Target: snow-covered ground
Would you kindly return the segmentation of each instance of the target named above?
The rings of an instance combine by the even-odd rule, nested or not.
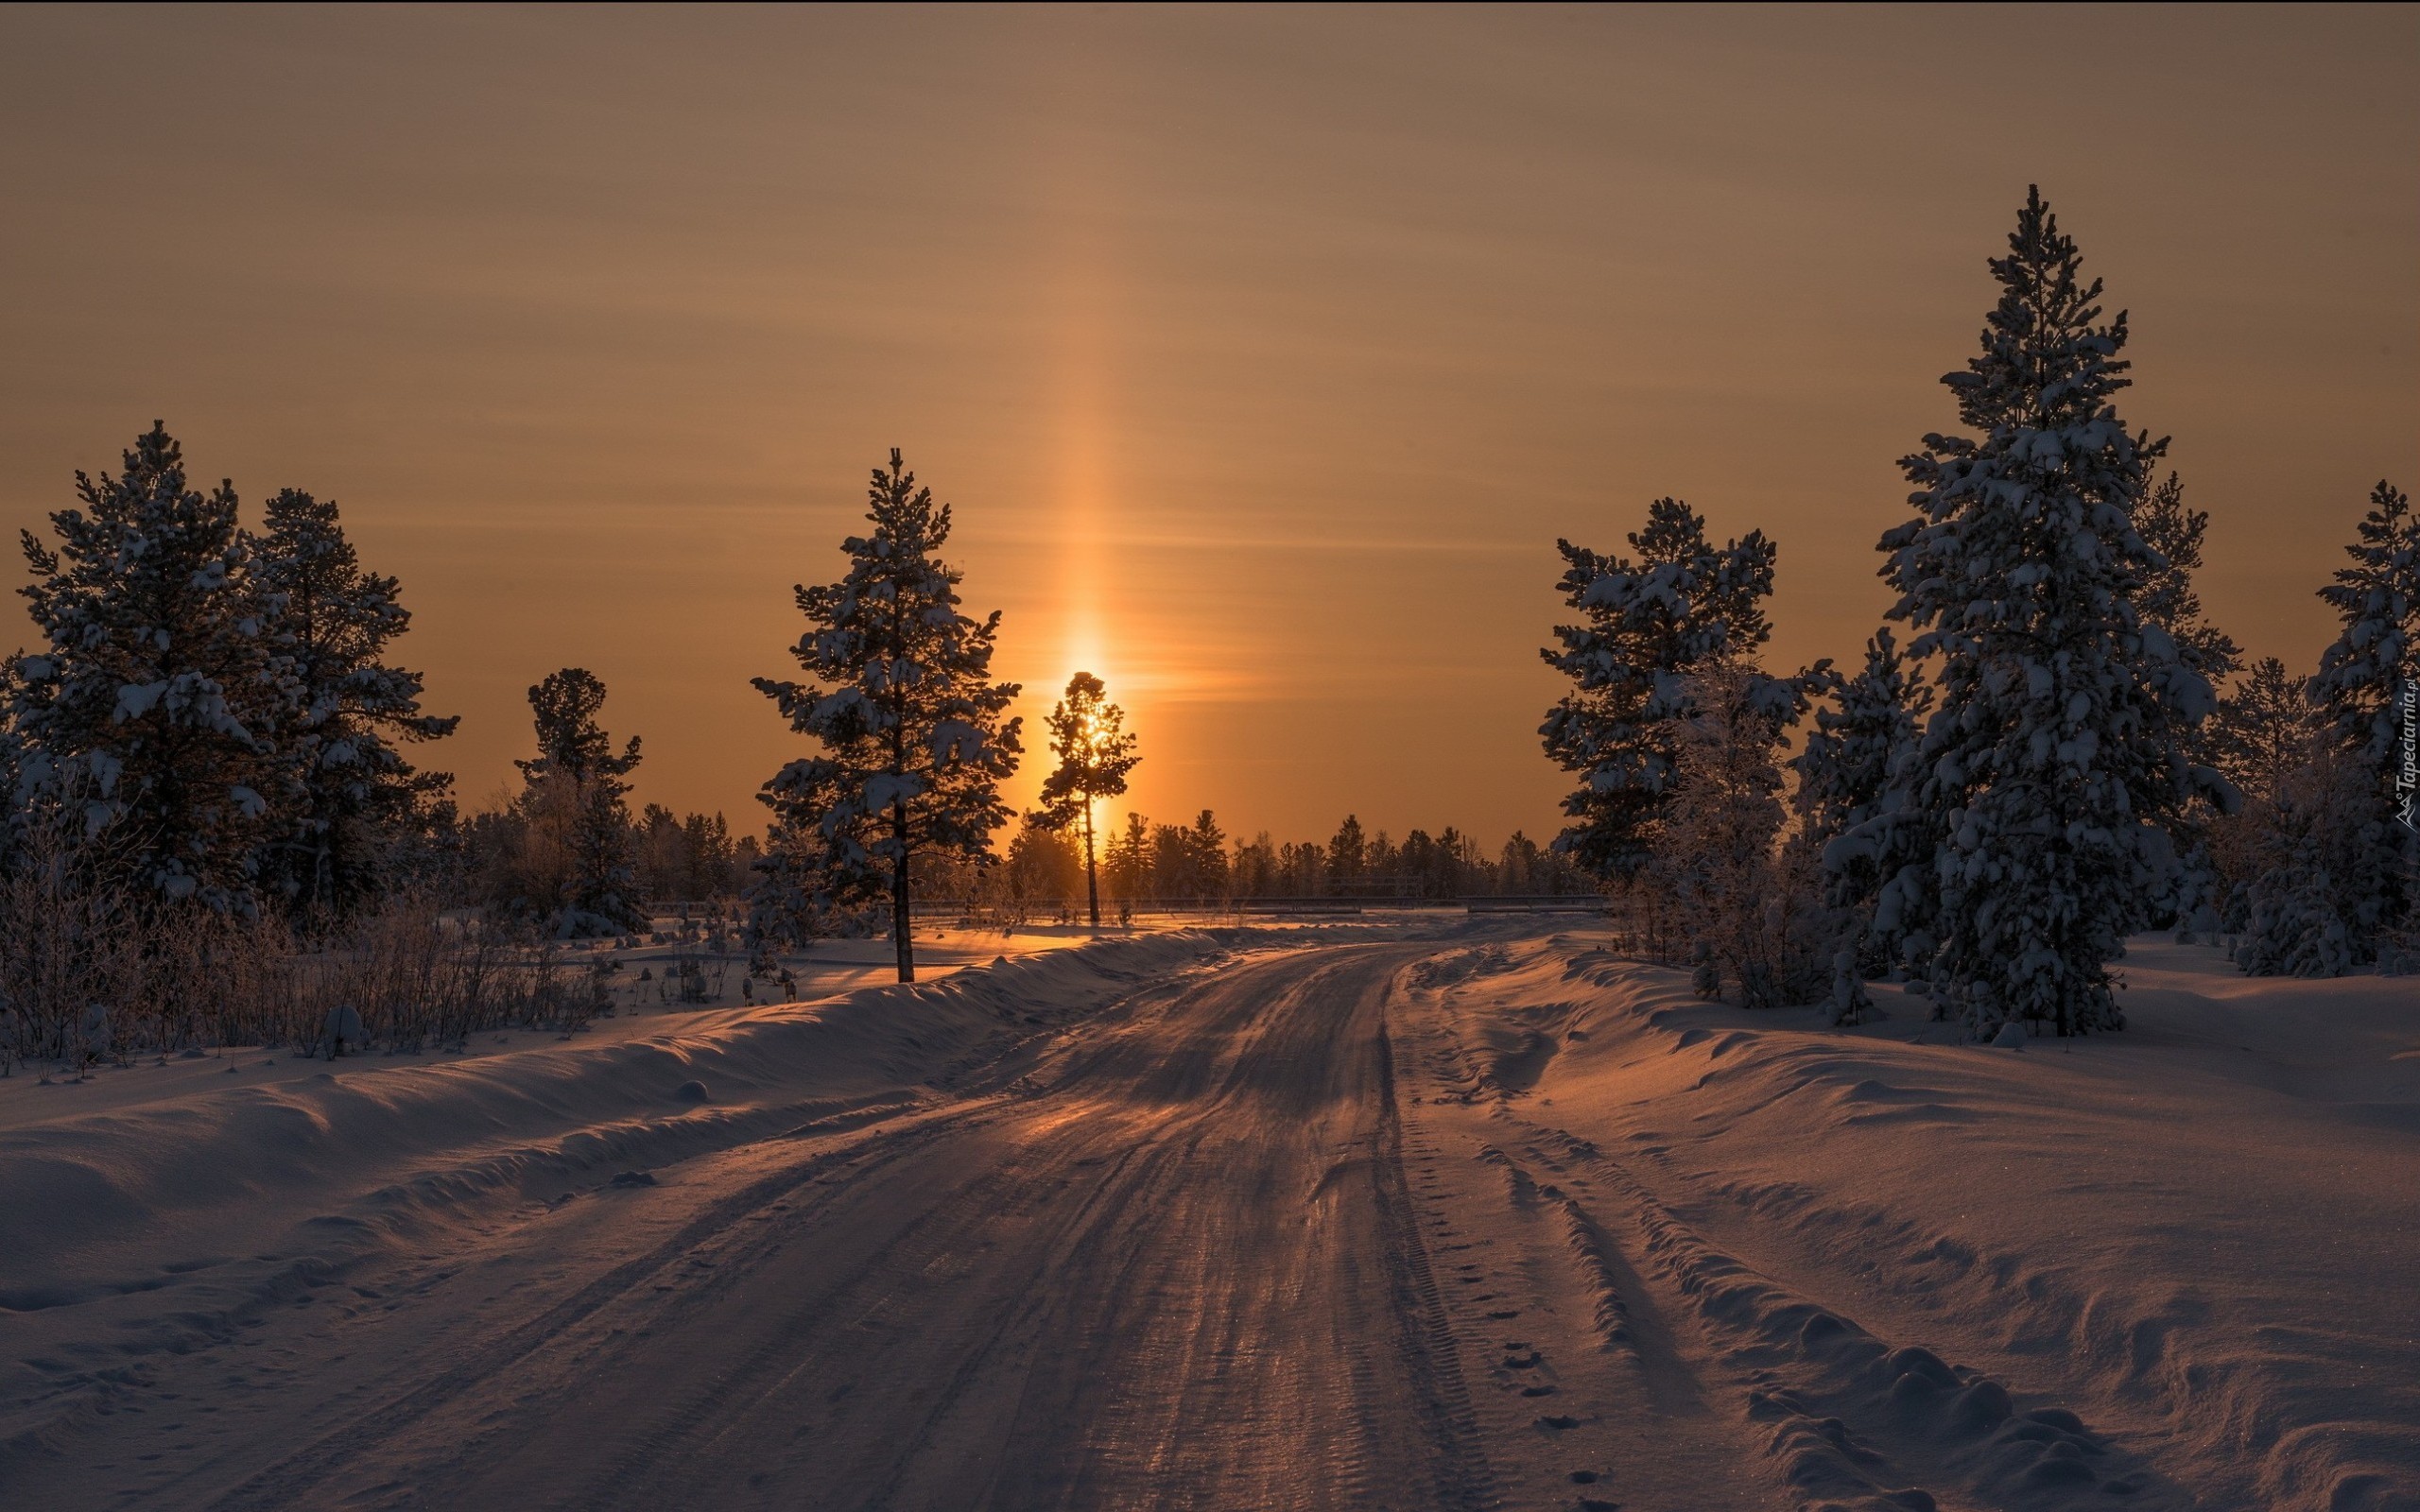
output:
[[[1497,1168],[1509,1225],[1476,1238],[1488,1275],[1563,1266],[1563,1313],[1594,1308],[1599,1326],[1578,1361],[1608,1416],[1568,1435],[1574,1449],[1599,1434],[1629,1504],[1711,1504],[1646,1469],[1660,1456],[1629,1424],[1659,1421],[1656,1405],[1691,1404],[1661,1428],[1721,1464],[1747,1443],[1759,1474],[1779,1474],[1811,1503],[1947,1506],[2170,1506],[2342,1509],[2420,1506],[2420,983],[2367,977],[2314,982],[2243,979],[2213,949],[2137,940],[2127,965],[2126,1032],[2012,1051],[1956,1045],[1923,1000],[1877,988],[1886,1021],[1843,1033],[1799,1014],[1754,1014],[1693,1001],[1678,975],[1588,953],[1572,937],[1474,956],[1452,982],[1436,1069],[1475,1101],[1431,1115]]]
[[[1694,1002],[1679,974],[1615,958],[1595,931],[1528,919],[1385,919],[1167,932],[1082,945],[1063,935],[934,940],[935,982],[875,988],[881,947],[847,947],[793,1005],[619,1012],[590,1035],[487,1037],[473,1055],[298,1061],[281,1053],[107,1071],[81,1086],[0,1081],[0,1506],[309,1506],[2344,1508],[2420,1508],[2420,983],[2244,981],[2206,948],[2138,943],[2123,1034],[2010,1051],[1954,1045],[1915,999],[1877,988],[1885,1020],[1856,1031]]]

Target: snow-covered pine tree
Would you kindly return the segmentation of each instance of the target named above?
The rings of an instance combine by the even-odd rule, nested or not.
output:
[[[1910,786],[1905,767],[1934,694],[1909,664],[1887,627],[1869,639],[1864,665],[1853,678],[1829,679],[1833,706],[1818,709],[1803,750],[1791,763],[1799,780],[1793,799],[1800,821],[1796,844],[1823,861],[1828,903],[1844,911],[1858,971],[1883,972],[1898,963],[1903,936],[1897,918],[1878,922],[1876,906],[1886,880],[1930,859],[1909,843],[1919,827],[1897,823]]]
[[[26,531],[21,539],[35,580],[23,590],[43,643],[16,662],[7,720],[22,748],[18,806],[35,820],[64,804],[81,808],[81,833],[110,838],[140,896],[153,903],[193,900],[217,910],[249,913],[256,907],[255,862],[280,777],[271,744],[279,694],[251,584],[235,494],[226,483],[208,493],[188,488],[179,445],[157,422],[125,455],[122,474],[76,477],[81,506],[51,513],[55,550]]]
[[[1902,595],[1890,614],[1918,629],[1910,653],[1938,662],[1940,701],[1917,750],[1913,807],[1934,854],[1929,875],[1886,883],[1883,907],[1927,916],[1937,942],[1928,968],[1937,996],[1985,1038],[2012,1018],[2046,1022],[2061,1035],[2122,1025],[2108,970],[2151,907],[2172,898],[2178,868],[2166,827],[2197,793],[2232,808],[2235,793],[2214,770],[2189,762],[2186,744],[2214,696],[2162,627],[2142,622],[2135,601],[2159,560],[2134,525],[2151,447],[2127,431],[2110,400],[2125,385],[2126,316],[2100,325],[2100,284],[2083,282],[2079,254],[2035,190],[2020,212],[2008,256],[1990,262],[2002,292],[1967,370],[1945,377],[1974,437],[1927,436],[1924,452],[1903,460],[1918,516],[1883,536],[1884,577]]]
[[[385,663],[387,649],[410,625],[394,578],[365,573],[341,524],[337,505],[287,489],[268,501],[265,531],[251,541],[252,578],[284,696],[280,757],[285,777],[273,801],[275,831],[261,858],[266,890],[298,917],[336,922],[391,885],[398,842],[425,827],[451,786],[450,774],[417,771],[399,747],[452,734],[459,719],[421,713],[421,675]]]
[[[1030,821],[1043,828],[1066,833],[1080,824],[1090,926],[1100,928],[1098,849],[1095,808],[1099,799],[1125,794],[1128,775],[1140,759],[1134,735],[1123,730],[1123,709],[1107,700],[1104,682],[1091,672],[1080,671],[1072,676],[1063,696],[1046,719],[1051,747],[1060,764],[1046,780],[1041,794],[1042,807]]]
[[[527,780],[520,808],[527,823],[556,852],[560,879],[533,902],[549,911],[551,931],[562,936],[611,935],[645,927],[646,918],[639,905],[634,834],[627,802],[630,786],[623,779],[640,763],[640,739],[632,735],[619,754],[596,717],[608,694],[604,683],[583,668],[567,667],[551,674],[528,690],[538,749],[535,759],[515,761]]]
[[[1582,782],[1562,804],[1572,820],[1553,844],[1602,882],[1633,877],[1651,855],[1651,829],[1667,806],[1675,770],[1679,722],[1688,716],[1686,674],[1728,657],[1747,657],[1771,635],[1761,602],[1772,591],[1776,549],[1758,531],[1717,548],[1705,537],[1703,520],[1674,498],[1653,502],[1645,529],[1628,536],[1634,560],[1557,541],[1567,567],[1558,587],[1583,623],[1555,627],[1560,646],[1542,649],[1541,656],[1576,684],[1549,712],[1540,731],[1547,755]]]
[[[2324,653],[2309,690],[2349,761],[2360,769],[2370,799],[2354,816],[2361,842],[2353,875],[2337,879],[2351,889],[2354,912],[2348,920],[2355,961],[2374,959],[2380,933],[2402,927],[2417,902],[2413,867],[2420,858],[2420,811],[2413,810],[2412,725],[2420,667],[2413,655],[2414,638],[2420,635],[2420,521],[2405,493],[2382,479],[2370,494],[2370,509],[2358,525],[2359,540],[2345,549],[2352,561],[2319,594],[2339,615],[2342,630]]]
[[[888,899],[899,980],[913,981],[911,863],[926,851],[982,861],[990,856],[990,834],[1010,817],[997,787],[1019,764],[1021,720],[1004,717],[1020,687],[989,679],[999,613],[977,622],[959,611],[960,573],[939,560],[951,528],[951,510],[918,485],[893,448],[888,470],[874,469],[869,491],[870,534],[843,541],[851,570],[836,584],[797,587],[795,600],[811,626],[792,652],[813,681],[753,680],[798,730],[818,740],[824,754],[791,762],[767,782],[761,796],[775,814],[784,853],[760,885],[759,921],[777,927]]]

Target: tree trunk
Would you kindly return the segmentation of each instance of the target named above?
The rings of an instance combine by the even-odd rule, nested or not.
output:
[[[1100,911],[1097,875],[1095,835],[1091,796],[1087,794],[1085,799],[1085,849],[1090,926],[1095,932],[1100,928]]]
[[[892,883],[893,935],[899,981],[904,984],[915,981],[911,929],[911,902],[907,817],[904,801],[894,801],[892,830],[897,848]]]

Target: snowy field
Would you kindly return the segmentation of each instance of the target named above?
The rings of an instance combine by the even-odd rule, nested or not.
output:
[[[780,1507],[2293,1508],[2420,1508],[2420,983],[2247,981],[2206,948],[2136,942],[2123,1034],[2002,1051],[1950,1044],[1918,1000],[1878,988],[1883,1021],[1854,1030],[1695,1002],[1681,974],[1618,959],[1569,920],[1371,919],[1350,923],[1152,933],[1079,947],[1068,934],[939,936],[921,947],[938,980],[878,988],[879,944],[826,952],[794,1005],[663,1012],[634,1001],[585,1036],[484,1036],[473,1055],[306,1061],[269,1052],[100,1072],[84,1085],[0,1082],[0,1507]]]

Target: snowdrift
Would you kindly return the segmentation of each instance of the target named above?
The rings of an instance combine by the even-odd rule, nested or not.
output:
[[[2320,982],[2241,978],[2215,949],[2137,941],[2128,963],[2124,1032],[2003,1048],[1961,1044],[1923,999],[1877,987],[1882,1022],[1834,1031],[1812,1010],[1753,1013],[1694,1000],[1684,974],[1621,960],[1577,936],[1471,953],[1429,969],[1428,981],[1478,1006],[1461,1030],[1468,1093],[1566,1139],[1565,1150],[1634,1194],[1649,1251],[1737,1367],[1764,1383],[1738,1409],[1766,1427],[1784,1476],[1808,1497],[1893,1506],[1874,1464],[1922,1465],[1999,1506],[2124,1505],[2377,1511],[2420,1506],[2420,983],[2365,976]]]

